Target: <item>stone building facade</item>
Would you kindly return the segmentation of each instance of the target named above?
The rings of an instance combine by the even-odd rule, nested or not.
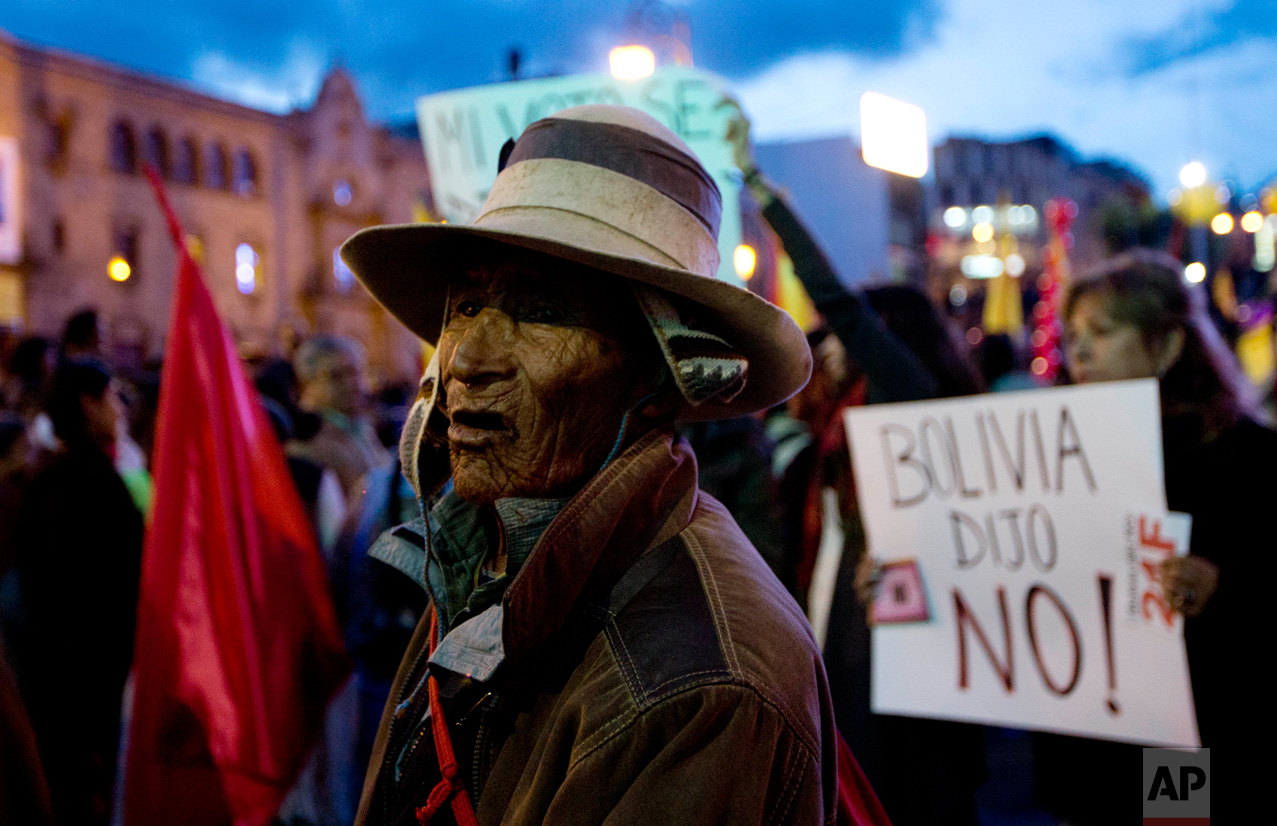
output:
[[[67,315],[88,305],[100,309],[110,354],[123,362],[140,361],[162,351],[176,264],[175,252],[142,170],[146,162],[159,168],[220,311],[247,353],[286,351],[290,339],[311,331],[349,334],[366,345],[374,375],[384,379],[416,377],[420,354],[415,338],[370,299],[334,257],[337,246],[364,225],[409,222],[429,198],[428,175],[420,142],[367,122],[350,76],[339,68],[329,72],[312,106],[282,116],[259,111],[83,57],[20,43],[0,33],[0,142],[16,143],[16,161],[0,171],[18,182],[0,212],[16,231],[17,249],[0,250],[0,326],[56,337]]]

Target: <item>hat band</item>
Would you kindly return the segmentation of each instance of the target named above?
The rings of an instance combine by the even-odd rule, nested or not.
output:
[[[669,258],[679,267],[712,278],[720,265],[716,239],[681,206],[658,191],[628,176],[589,164],[557,159],[540,159],[526,161],[509,167],[499,175],[474,225],[483,226],[492,224],[508,211],[535,208],[571,213],[615,229],[640,241]],[[552,235],[557,222],[553,215],[543,216],[542,234]]]
[[[543,159],[559,159],[588,164],[618,173],[651,187],[677,203],[693,215],[712,236],[717,236],[721,221],[722,199],[716,184],[697,161],[663,140],[626,126],[575,119],[545,118],[530,125],[519,138],[510,152],[502,171],[521,162]]]

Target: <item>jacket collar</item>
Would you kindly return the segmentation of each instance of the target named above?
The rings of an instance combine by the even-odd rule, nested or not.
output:
[[[580,605],[601,598],[640,555],[683,530],[690,523],[697,496],[697,470],[695,458],[688,444],[667,430],[645,434],[593,477],[550,524],[503,595],[503,635],[507,660],[517,663],[533,654],[557,634]]]

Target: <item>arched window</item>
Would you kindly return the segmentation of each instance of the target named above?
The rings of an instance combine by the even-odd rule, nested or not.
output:
[[[110,165],[113,170],[120,173],[132,174],[137,172],[136,141],[132,127],[125,121],[119,120],[112,125],[110,133]]]
[[[144,146],[144,155],[146,162],[154,166],[163,178],[168,178],[171,173],[169,148],[168,139],[160,128],[156,126],[151,128],[146,135]]]
[[[193,185],[199,181],[199,162],[197,146],[193,138],[187,137],[179,141],[176,146],[172,174],[174,181],[183,184]]]
[[[257,193],[257,169],[255,161],[250,151],[243,147],[235,151],[233,170],[233,190],[238,194],[244,196],[251,196]]]
[[[221,189],[226,189],[230,183],[229,176],[229,160],[226,148],[221,143],[215,143],[209,146],[207,157],[205,182],[210,188]]]

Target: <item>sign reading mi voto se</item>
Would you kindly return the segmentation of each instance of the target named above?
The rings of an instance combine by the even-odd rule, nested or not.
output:
[[[730,110],[718,106],[726,90],[725,82],[710,73],[691,67],[667,67],[642,80],[617,80],[608,75],[581,75],[494,84],[431,95],[417,100],[417,113],[436,207],[449,222],[468,223],[477,215],[497,174],[498,155],[506,140],[516,139],[529,124],[565,108],[587,104],[621,104],[638,108],[665,124],[690,146],[720,189],[724,203],[719,237],[720,265],[718,277],[739,284],[732,262],[734,251],[741,241],[739,190],[730,146],[725,139]]]
[[[860,507],[872,556],[890,565],[874,609],[881,618],[872,631],[872,701],[875,712],[978,722],[1157,745],[1198,746],[1180,616],[1171,611],[1160,588],[1159,565],[1167,556],[1187,552],[1188,519],[1166,511],[1156,381],[1144,380],[937,401],[871,406],[846,412]]]

